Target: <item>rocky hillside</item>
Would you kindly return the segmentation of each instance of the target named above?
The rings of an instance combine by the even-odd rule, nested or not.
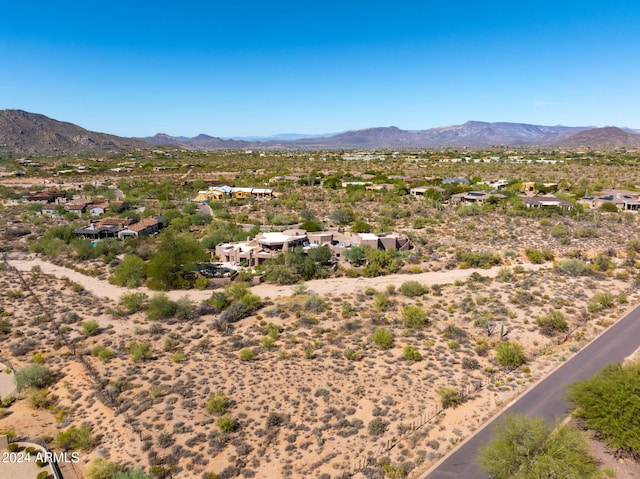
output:
[[[68,154],[125,151],[140,148],[149,148],[150,145],[140,140],[120,137],[114,135],[92,132],[73,124],[52,119],[40,114],[31,113],[20,110],[0,110],[0,152],[7,152],[19,154],[56,154],[63,153]]]

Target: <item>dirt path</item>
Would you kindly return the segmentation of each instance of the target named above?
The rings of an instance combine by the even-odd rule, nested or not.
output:
[[[502,267],[494,267],[487,269],[463,269],[429,272],[417,274],[395,274],[371,278],[347,278],[343,277],[339,278],[314,280],[305,283],[307,290],[323,295],[330,294],[350,294],[368,287],[384,290],[388,285],[394,285],[397,289],[404,281],[416,281],[422,284],[429,285],[453,283],[458,280],[465,281],[474,273],[494,278]],[[253,292],[263,297],[275,298],[292,295],[295,285],[282,285],[262,284],[252,288]],[[522,265],[527,271],[537,271],[550,265]]]
[[[488,269],[463,269],[429,272],[417,274],[396,274],[371,278],[334,278],[309,281],[305,283],[307,290],[323,295],[330,294],[350,294],[368,287],[384,289],[389,285],[400,286],[403,282],[411,280],[427,285],[452,283],[458,280],[465,281],[475,272],[484,276],[495,277],[502,267],[493,267]],[[113,285],[107,281],[85,275],[65,267],[55,265],[40,258],[31,255],[13,259],[9,257],[8,263],[21,271],[29,271],[35,266],[39,266],[43,274],[50,274],[59,278],[66,277],[70,280],[80,284],[88,291],[97,296],[117,301],[122,294],[138,291],[152,295],[157,292],[144,287],[131,289]],[[285,285],[262,284],[252,288],[253,292],[261,297],[273,299],[292,295],[295,285]],[[212,290],[174,290],[166,293],[173,300],[186,297],[195,302],[200,302],[209,298]],[[550,265],[522,265],[527,270],[538,270]]]

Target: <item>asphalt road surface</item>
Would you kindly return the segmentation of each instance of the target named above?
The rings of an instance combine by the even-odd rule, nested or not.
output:
[[[640,345],[640,305],[609,328],[601,335],[501,413],[518,413],[533,417],[541,417],[551,424],[566,417],[569,412],[569,405],[565,400],[566,385],[589,378],[609,363],[620,362],[633,353]],[[479,446],[491,439],[491,424],[489,423],[426,474],[422,479],[485,479],[490,477],[480,469],[475,460]]]

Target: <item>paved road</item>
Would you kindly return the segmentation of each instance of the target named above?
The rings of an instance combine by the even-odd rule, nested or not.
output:
[[[551,424],[555,424],[556,420],[565,418],[569,411],[569,405],[564,399],[566,387],[570,383],[588,378],[598,372],[607,364],[621,361],[640,347],[640,305],[617,322],[599,337],[506,409],[503,413],[521,413],[533,417],[541,417]],[[450,478],[467,479],[485,479],[489,476],[482,471],[475,462],[478,446],[491,439],[491,428],[489,424],[428,472],[424,479],[446,479]]]

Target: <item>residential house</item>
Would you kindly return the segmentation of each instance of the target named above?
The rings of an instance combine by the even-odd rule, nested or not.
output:
[[[44,190],[31,193],[24,197],[25,201],[29,203],[43,203],[41,204],[51,203],[55,202],[58,198],[64,198],[64,193],[60,191],[48,190]]]
[[[127,226],[118,232],[117,236],[120,240],[130,236],[136,237],[149,235],[157,233],[162,226],[158,217],[148,217]]]
[[[549,207],[555,207],[568,210],[573,209],[573,205],[570,201],[563,200],[554,196],[520,196],[520,197],[524,204],[528,207],[544,208]]]
[[[432,186],[426,185],[428,186],[422,186],[414,187],[409,190],[410,195],[416,197],[420,197],[426,195],[430,189],[431,190],[442,194],[446,191],[442,188],[437,186]]]
[[[356,236],[349,236],[337,232],[327,231],[309,233],[303,230],[288,230],[281,232],[274,232],[260,233],[254,238],[243,242],[225,243],[218,244],[215,248],[215,254],[220,261],[252,267],[260,264],[266,260],[273,258],[282,252],[295,247],[302,247],[306,250],[317,247],[328,246],[336,256],[340,257],[342,252],[353,245],[364,245],[383,250],[395,249],[405,251],[412,248],[411,241],[404,235],[395,233],[377,234],[360,234]]]
[[[487,201],[492,198],[501,199],[507,198],[501,194],[490,193],[479,191],[471,191],[469,192],[465,192],[452,195],[450,199],[451,203],[454,204],[462,202],[463,203],[483,203]]]
[[[640,193],[626,190],[608,189],[602,191],[601,196],[586,196],[578,200],[578,203],[586,206],[591,209],[600,207],[603,203],[613,203],[619,210],[630,211],[636,211],[640,210],[640,201],[638,197]]]

